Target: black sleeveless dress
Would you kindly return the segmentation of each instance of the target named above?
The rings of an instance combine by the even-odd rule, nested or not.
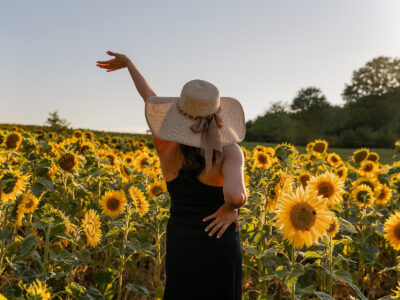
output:
[[[212,214],[224,203],[223,188],[202,183],[197,179],[188,179],[180,173],[174,180],[165,182],[171,199],[170,216],[167,224],[166,241],[166,281],[163,300],[241,300],[242,274],[242,256],[239,238],[239,232],[235,232],[235,223],[231,224],[218,240],[217,236],[218,230],[210,238],[209,233],[204,230],[215,218],[202,222],[203,218]]]

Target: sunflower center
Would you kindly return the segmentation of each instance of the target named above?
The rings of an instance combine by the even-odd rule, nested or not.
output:
[[[337,172],[338,177],[342,178],[344,174],[344,172],[342,169]]]
[[[316,220],[316,212],[313,208],[312,206],[307,203],[298,203],[293,206],[293,207],[290,213],[290,218],[293,225],[295,229],[299,230],[303,230],[307,231],[312,227]]]
[[[325,144],[323,143],[316,143],[314,146],[314,151],[321,153],[323,153],[324,152],[326,148],[325,149]]]
[[[373,165],[370,163],[366,164],[364,167],[364,171],[367,172],[371,172],[373,169]]]
[[[338,161],[338,160],[336,156],[332,156],[331,159],[331,160],[333,163],[337,163]]]
[[[369,195],[367,191],[361,191],[357,194],[357,198],[358,202],[362,203],[366,203],[367,199],[368,199]]]
[[[30,198],[29,200],[30,201],[25,204],[25,208],[29,209],[30,208],[33,206],[33,202]]]
[[[112,197],[111,198],[107,200],[107,207],[108,209],[113,211],[118,210],[119,206],[120,206],[120,202],[119,199]]]
[[[257,158],[258,158],[258,161],[262,164],[266,164],[267,162],[267,156],[265,154],[261,153],[260,153]]]
[[[18,134],[12,133],[14,134],[10,134],[7,139],[6,144],[8,148],[15,148],[17,147],[19,143],[21,138],[20,137]]]
[[[323,195],[326,198],[328,198],[333,195],[334,191],[334,189],[331,183],[327,182],[321,182],[320,184],[319,182],[317,189],[318,189],[318,193],[319,195]]]
[[[366,151],[361,151],[359,152],[355,154],[354,153],[354,158],[355,162],[359,163],[360,162],[364,160],[365,160],[368,155],[368,152]]]
[[[162,192],[162,189],[158,186],[154,187],[153,186],[152,193],[157,196]]]
[[[145,168],[149,166],[149,164],[147,158],[144,158],[140,163],[141,168]]]
[[[307,174],[305,174],[300,177],[300,181],[303,187],[306,187],[307,185],[307,181],[310,180],[310,176]]]
[[[336,229],[336,223],[334,222],[333,221],[330,225],[330,226],[327,230],[328,233],[331,233],[335,231]]]
[[[397,239],[400,240],[400,223],[397,223],[394,228],[393,231],[394,234]]]
[[[385,199],[386,195],[386,190],[385,189],[381,189],[380,194],[379,192],[378,199],[380,200]]]
[[[59,163],[62,168],[67,171],[71,170],[75,165],[76,164],[75,157],[71,154],[68,153],[64,155],[63,156],[60,160]]]

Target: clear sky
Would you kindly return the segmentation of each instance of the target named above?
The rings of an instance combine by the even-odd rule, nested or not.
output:
[[[127,69],[111,72],[96,67],[96,61],[113,58],[105,54],[107,50],[127,54],[139,68],[158,95],[179,96],[183,84],[192,79],[204,79],[217,85],[222,96],[236,97],[242,103],[247,121],[261,114],[275,101],[291,101],[300,87],[313,86],[320,87],[332,104],[342,104],[341,96],[345,83],[350,81],[352,72],[374,57],[381,55],[396,57],[400,56],[400,0],[304,0],[280,1],[190,0],[105,1],[101,0],[70,1],[38,0],[0,0],[0,55],[2,63],[0,70],[0,122],[43,125],[50,111],[58,110],[61,117],[71,121],[72,127],[127,132],[143,132],[148,128],[144,116],[144,103],[137,92]]]

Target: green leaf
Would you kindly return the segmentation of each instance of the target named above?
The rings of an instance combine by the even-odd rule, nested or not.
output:
[[[357,233],[356,229],[352,223],[344,219],[339,217],[338,220],[339,220],[339,224],[346,230],[351,233]]]
[[[39,242],[34,235],[30,235],[24,239],[21,246],[21,251],[20,256],[22,257],[29,253],[33,248]]]
[[[143,282],[139,280],[137,280],[136,283],[132,284],[130,284],[126,285],[126,289],[130,290],[128,291],[133,291],[139,293],[139,294],[144,296],[148,295],[148,291]]]
[[[289,287],[295,285],[297,281],[298,277],[299,277],[304,274],[304,266],[301,264],[296,264],[293,269],[289,272],[288,276],[286,277],[284,281],[287,287]]]
[[[37,178],[37,182],[44,186],[47,190],[52,191],[54,190],[54,186],[52,181],[51,180],[39,177]]]
[[[89,263],[90,257],[90,253],[89,249],[86,248],[79,252],[80,251],[73,251],[73,253],[79,260],[82,264],[87,265]]]
[[[11,227],[7,227],[7,228],[0,230],[0,241],[5,241],[7,243],[11,241],[12,239],[13,228]]]
[[[353,283],[351,275],[348,271],[344,270],[337,270],[332,273],[332,278],[337,281],[341,280],[347,284],[353,289],[360,299],[364,300],[368,300],[363,293],[359,290],[357,286]]]

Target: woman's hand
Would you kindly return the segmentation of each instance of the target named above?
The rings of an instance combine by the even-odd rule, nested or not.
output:
[[[239,210],[230,208],[224,204],[216,211],[216,212],[211,215],[208,216],[203,219],[204,222],[210,219],[215,218],[215,220],[208,225],[205,230],[207,233],[212,227],[212,229],[209,234],[209,236],[211,236],[218,230],[217,238],[220,238],[228,227],[234,222],[236,225],[236,230],[237,232],[239,228],[238,211]]]
[[[128,66],[129,59],[126,55],[112,52],[113,51],[107,51],[106,53],[110,55],[115,57],[115,58],[105,61],[97,61],[97,65],[98,67],[107,69],[107,72],[118,70],[124,68]]]

